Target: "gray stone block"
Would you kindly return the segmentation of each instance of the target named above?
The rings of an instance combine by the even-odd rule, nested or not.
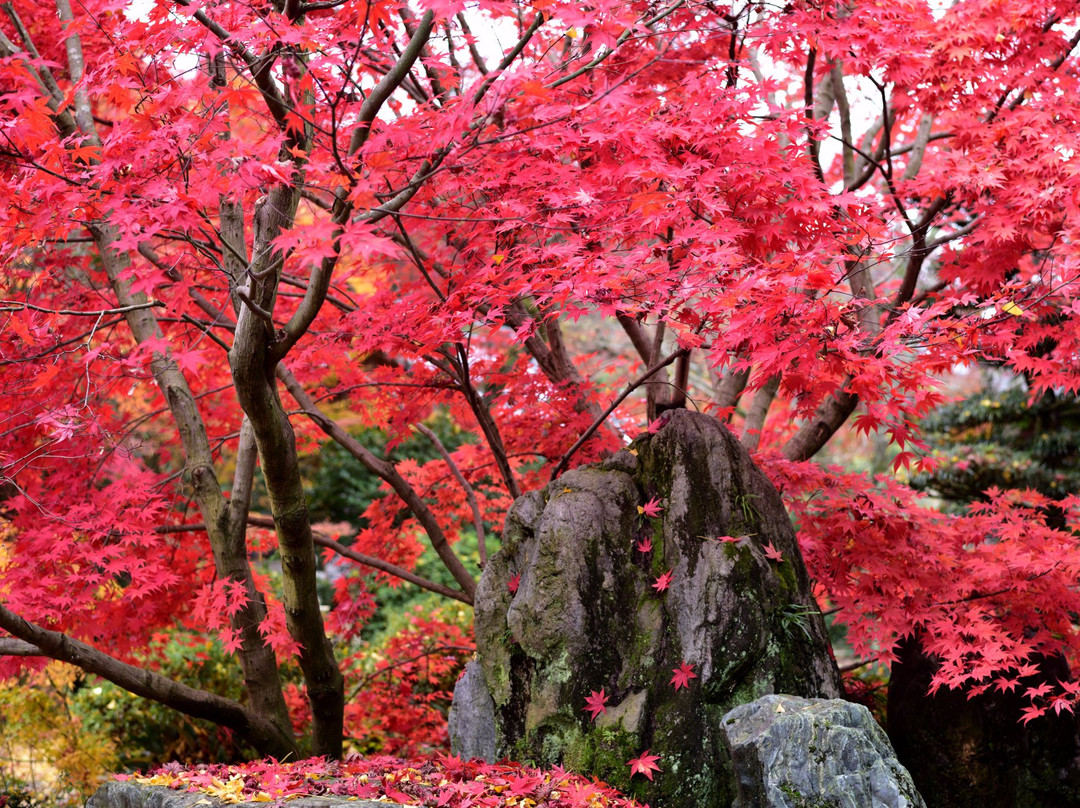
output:
[[[809,699],[783,695],[769,695],[735,708],[724,716],[722,728],[735,770],[737,796],[731,808],[926,808],[906,769],[898,762],[888,738],[864,706],[841,700]]]
[[[474,660],[467,664],[463,674],[455,686],[453,700],[449,715],[449,731],[453,754],[465,759],[479,758],[488,762],[496,762],[496,737],[494,704],[485,682],[483,672],[478,662]]]

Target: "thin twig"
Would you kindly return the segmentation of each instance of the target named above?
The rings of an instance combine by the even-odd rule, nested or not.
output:
[[[312,529],[312,540],[315,545],[323,547],[355,562],[381,571],[438,594],[472,605],[472,600],[462,592],[424,578],[392,563],[359,552],[345,546],[318,531]],[[206,525],[200,522],[175,525],[168,525],[157,528],[157,533],[168,534],[206,531]],[[252,514],[246,517],[246,523],[250,526],[274,530],[276,526],[273,517]]]
[[[389,664],[373,672],[357,683],[350,696],[350,701],[355,699],[366,685],[381,675],[397,668],[428,656],[449,651],[457,651],[469,653],[475,653],[475,648],[467,646],[451,645],[440,645],[403,660]]]
[[[337,554],[363,565],[377,569],[431,591],[459,601],[472,606],[472,599],[463,592],[445,586],[416,575],[398,566],[350,549],[336,541],[324,536],[313,534],[313,544],[332,550]]]

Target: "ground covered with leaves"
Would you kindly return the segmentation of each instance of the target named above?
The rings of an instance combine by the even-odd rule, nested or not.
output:
[[[320,758],[284,763],[268,760],[236,765],[215,764],[186,767],[171,762],[144,775],[117,776],[139,783],[205,793],[228,803],[281,801],[312,796],[333,796],[349,799],[385,800],[394,803],[453,808],[532,808],[539,805],[554,808],[639,808],[640,804],[621,795],[605,783],[565,771],[559,767],[544,771],[513,763],[489,764],[479,760],[465,761],[449,755],[427,760],[409,760],[384,756],[364,758],[352,756],[342,761],[330,761]]]

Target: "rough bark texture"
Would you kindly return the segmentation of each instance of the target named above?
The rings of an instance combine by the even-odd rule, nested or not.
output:
[[[937,664],[923,653],[919,642],[909,638],[900,645],[897,662],[893,665],[888,698],[888,731],[899,758],[909,771],[930,808],[985,808],[992,805],[1007,808],[1063,808],[1080,805],[1080,734],[1074,714],[1046,715],[1025,725],[1018,720],[1028,702],[1022,695],[1027,686],[1043,681],[1068,680],[1068,667],[1061,658],[1042,660],[1040,674],[1025,681],[1010,694],[990,691],[969,700],[965,692],[942,689],[932,696],[926,695]]]
[[[734,764],[738,794],[731,808],[925,808],[925,803],[915,788],[910,775],[897,760],[887,737],[865,706],[840,700],[806,699],[783,695],[770,695],[734,709],[724,717],[723,732]]]
[[[579,772],[593,774],[651,805],[728,806],[735,793],[730,761],[721,740],[720,719],[733,707],[774,691],[835,698],[840,684],[792,527],[779,496],[731,434],[714,419],[684,410],[672,412],[665,426],[600,464],[570,471],[544,489],[518,498],[507,517],[502,550],[491,559],[476,593],[476,631],[479,661],[494,705],[497,755],[544,765],[561,763]],[[652,784],[640,776],[631,779],[627,761],[648,749],[661,758]],[[586,696],[603,688],[608,698],[608,711],[593,722],[584,710]],[[455,693],[455,711],[479,712],[474,689],[462,687]],[[671,684],[673,668],[688,662],[698,677],[678,691]],[[665,509],[656,519],[639,513],[638,507],[656,496]],[[674,574],[668,591],[659,594],[651,584],[668,569]],[[768,560],[763,546],[770,544],[784,555],[781,562]],[[635,545],[647,536],[652,551],[640,552]],[[516,595],[507,584],[520,573]],[[718,536],[742,537],[736,542],[719,542]]]

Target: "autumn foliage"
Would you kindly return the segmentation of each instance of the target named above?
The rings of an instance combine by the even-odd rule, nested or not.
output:
[[[0,478],[5,532],[0,545],[0,673],[57,658],[189,714],[221,722],[264,754],[294,755],[302,729],[316,754],[341,756],[345,735],[391,734],[374,706],[394,701],[395,675],[360,666],[358,631],[371,612],[370,582],[403,581],[470,605],[478,572],[457,553],[462,535],[476,536],[481,566],[511,500],[563,468],[604,457],[681,398],[729,423],[788,497],[811,572],[858,653],[888,661],[895,639],[917,631],[941,662],[937,686],[1012,689],[1044,655],[1080,653],[1076,495],[997,489],[964,515],[940,513],[905,484],[905,473],[933,471],[918,421],[947,400],[941,381],[958,368],[994,364],[1032,398],[1080,392],[1078,3],[1016,0],[749,3],[391,0],[36,3],[14,0],[0,26],[0,245]],[[136,652],[166,627],[215,634],[240,661],[245,696],[239,701],[144,674]],[[301,460],[333,440],[382,484],[354,535],[313,528]],[[448,673],[470,640],[419,618],[397,650],[418,688],[393,711],[434,745],[433,715],[411,699],[445,698]],[[892,473],[871,478],[813,462],[835,434],[885,434],[898,449]],[[1028,716],[1075,708],[1080,685],[1055,680],[1029,689]],[[435,450],[431,460],[395,460],[357,438],[375,428],[393,445],[422,434]],[[322,602],[316,572],[330,560],[353,569]],[[463,437],[449,448],[427,425],[436,412]],[[415,573],[424,547],[446,568],[441,581]]]
[[[544,771],[518,764],[489,764],[479,760],[465,761],[447,754],[424,759],[395,758],[388,756],[354,757],[338,762],[315,759],[280,763],[276,761],[256,762],[240,765],[202,765],[191,769],[169,764],[130,779],[139,783],[208,794],[228,803],[281,801],[297,797],[322,796],[366,800],[384,799],[399,805],[445,806],[452,808],[547,805],[556,808],[634,808],[639,804],[618,794],[606,784],[561,770]]]

